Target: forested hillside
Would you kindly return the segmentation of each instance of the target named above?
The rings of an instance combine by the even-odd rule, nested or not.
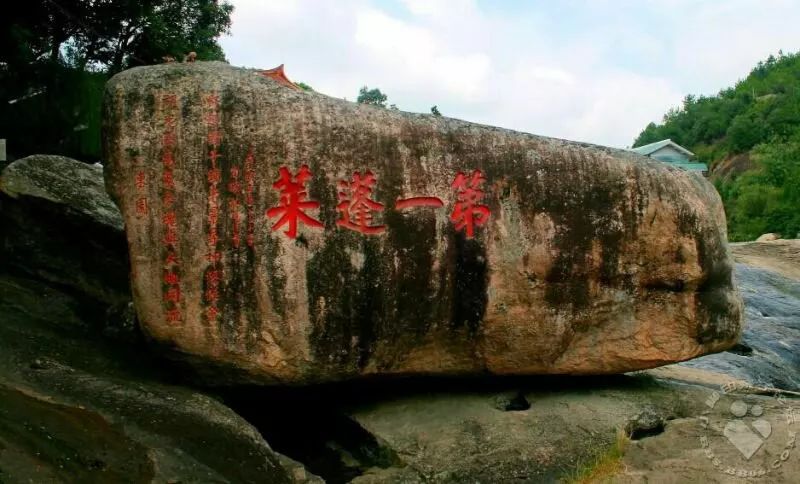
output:
[[[784,238],[797,237],[800,230],[800,53],[786,55],[780,53],[758,63],[745,79],[711,97],[686,95],[682,108],[668,110],[661,124],[650,123],[635,140],[634,147],[669,138],[695,152],[700,160],[710,164],[712,178],[722,197],[727,212],[730,240],[751,240],[766,232],[779,232]]]

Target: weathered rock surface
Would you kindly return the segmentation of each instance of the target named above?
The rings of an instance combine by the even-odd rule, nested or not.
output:
[[[775,273],[784,277],[800,281],[800,239],[782,239],[765,243],[752,242],[731,244],[731,250],[736,262]]]
[[[649,412],[664,420],[686,416],[700,407],[705,397],[703,389],[695,389],[691,395],[677,391],[678,387],[660,383],[647,376],[615,376],[592,379],[577,377],[558,380],[553,377],[530,377],[494,380],[405,380],[388,384],[358,382],[350,386],[331,388],[290,400],[275,408],[274,388],[260,399],[272,413],[281,408],[301,445],[281,441],[278,422],[264,418],[259,427],[276,450],[291,453],[328,482],[382,483],[531,482],[557,482],[573,473],[576,468],[586,465],[612,445],[617,429],[637,430],[636,417]],[[495,403],[509,393],[529,403],[528,409],[499,410]],[[314,409],[314,402],[325,402],[322,409]],[[318,422],[319,413],[324,414],[325,422]],[[324,436],[316,436],[321,428]]]
[[[201,363],[231,370],[215,381],[247,380],[265,383],[308,383],[376,374],[560,374],[613,373],[656,366],[730,348],[741,333],[741,300],[733,284],[722,205],[712,186],[702,178],[622,151],[524,134],[445,118],[403,113],[345,102],[318,94],[292,90],[254,72],[215,62],[135,68],[115,76],[107,86],[104,119],[107,188],[123,212],[132,263],[134,302],[143,327],[153,338]],[[305,213],[293,227],[292,205]]]
[[[680,391],[697,392],[700,386],[707,386],[705,407],[699,415],[689,412],[684,417],[668,422],[663,432],[628,448],[622,461],[624,471],[613,477],[611,483],[680,482],[743,483],[762,482],[795,482],[800,471],[800,454],[795,439],[800,427],[800,403],[796,395],[800,387],[800,364],[797,351],[800,340],[800,240],[781,240],[772,242],[733,244],[732,251],[737,264],[736,277],[744,295],[746,326],[741,342],[729,351],[699,358],[688,362],[648,371],[650,375],[691,384]],[[779,389],[794,392],[781,398],[768,391],[762,396],[748,394],[747,386],[763,389]],[[746,386],[742,391],[724,392],[732,383]],[[741,476],[763,471],[768,473],[755,479]],[[746,415],[737,416],[734,405],[747,409]],[[702,438],[708,439],[707,449],[702,448]],[[716,402],[712,393],[716,391],[720,399]],[[747,452],[756,449],[752,456]]]
[[[87,299],[104,302],[107,306],[124,305],[130,300],[129,269],[121,214],[104,189],[102,167],[83,163],[65,157],[50,155],[34,155],[16,161],[4,169],[0,178],[0,267],[57,284]]]
[[[81,331],[81,303],[70,296],[41,282],[0,273],[0,482],[158,482],[315,482],[301,466],[275,454],[253,427],[220,402],[198,391],[165,382],[169,372],[140,347],[116,345]]]
[[[794,448],[776,469],[771,467],[784,451],[791,431],[800,430],[800,422],[787,424],[787,412],[800,412],[800,400],[790,396],[782,401],[771,395],[756,395],[743,388],[722,389],[734,379],[723,374],[672,365],[668,374],[659,368],[634,375],[599,377],[525,377],[521,378],[402,380],[388,384],[356,382],[350,386],[340,383],[323,390],[305,388],[296,396],[283,401],[285,389],[269,387],[262,393],[250,388],[248,406],[233,405],[258,427],[276,450],[290,454],[328,482],[381,483],[610,482],[737,482],[724,472],[730,467],[755,471],[768,469],[764,482],[791,483],[800,469],[800,454]],[[736,401],[761,408],[761,418],[772,426],[774,434],[763,440],[761,447],[747,460],[724,434],[727,423],[738,421],[730,409]],[[497,403],[510,395],[528,405],[499,409]],[[705,453],[703,436],[720,462],[717,466]],[[628,443],[621,451],[612,453],[620,440]],[[749,414],[743,421],[748,425],[758,419]],[[267,417],[276,414],[285,416],[281,420]]]
[[[635,426],[638,416],[650,411],[664,420],[682,417],[696,410],[702,402],[699,391],[693,397],[647,378],[613,378],[607,381],[582,382],[571,379],[564,388],[554,381],[533,379],[523,383],[520,392],[531,406],[525,411],[500,411],[492,405],[493,392],[489,389],[448,392],[446,386],[429,394],[403,395],[374,407],[365,406],[354,411],[352,417],[399,455],[406,467],[373,468],[351,481],[355,483],[458,482],[525,482],[530,483],[563,482],[579,467],[590,466],[593,459],[613,445],[617,430]]]
[[[760,387],[775,387],[787,390],[800,391],[800,278],[800,240],[782,240],[773,242],[736,244],[732,247],[736,265],[736,279],[744,298],[746,323],[741,341],[728,351],[699,358],[683,364],[688,366],[722,373]]]
[[[789,483],[796,482],[800,467],[800,453],[795,442],[800,422],[787,420],[787,415],[800,413],[800,401],[795,398],[777,398],[773,395],[755,395],[737,391],[726,393],[719,387],[703,389],[699,387],[688,387],[681,391],[694,403],[701,398],[702,406],[666,422],[662,432],[629,445],[621,459],[618,473],[601,482],[624,483],[674,483],[695,482],[729,484],[762,482],[777,483]]]
[[[607,378],[538,378],[467,381],[393,382],[382,392],[335,388],[336,395],[348,395],[342,410],[365,436],[354,442],[331,430],[317,441],[334,442],[339,453],[320,458],[302,454],[314,449],[311,431],[301,431],[307,448],[285,447],[331,482],[564,482],[672,483],[695,482],[732,483],[761,482],[794,483],[800,469],[800,453],[796,445],[788,447],[792,433],[800,432],[800,400],[795,392],[778,399],[769,389],[797,391],[800,306],[797,272],[800,268],[800,241],[786,241],[779,247],[771,243],[735,244],[736,276],[744,295],[746,326],[741,342],[728,351],[623,377]],[[318,413],[316,402],[332,403],[337,399],[326,395],[308,399],[312,404],[292,403],[283,406],[297,409],[298,417]],[[608,457],[619,428],[633,437],[620,456]],[[260,427],[270,440],[275,428],[265,421]],[[742,418],[730,411],[734,404],[749,410]],[[753,480],[729,474],[767,473]],[[740,449],[760,445],[749,459]],[[315,420],[302,424],[314,429],[326,427]],[[753,408],[760,408],[761,416],[753,415]],[[339,423],[353,435],[359,433]],[[733,436],[731,429],[743,430]]]
[[[780,235],[773,233],[765,233],[767,234],[763,234],[756,239],[756,242],[766,242],[775,241],[780,239]]]

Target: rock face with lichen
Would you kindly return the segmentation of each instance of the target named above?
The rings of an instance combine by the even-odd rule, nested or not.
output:
[[[6,167],[0,174],[0,269],[37,278],[69,289],[80,298],[101,301],[108,306],[127,305],[130,299],[127,274],[128,267],[122,217],[118,209],[106,193],[103,182],[103,168],[98,165],[89,165],[62,156],[48,155],[33,155],[18,160]]]
[[[130,253],[133,295],[139,319],[146,333],[224,382],[309,383],[369,375],[558,374],[615,373],[657,366],[732,347],[741,332],[742,303],[733,282],[722,204],[713,187],[701,177],[623,151],[542,137],[433,116],[412,114],[346,102],[280,84],[258,72],[215,62],[141,67],[118,74],[108,84],[103,112],[107,188],[123,212]]]

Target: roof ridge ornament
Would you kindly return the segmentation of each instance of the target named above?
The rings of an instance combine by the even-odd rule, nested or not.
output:
[[[274,80],[278,82],[278,83],[296,90],[303,90],[298,85],[289,80],[284,71],[284,64],[280,64],[280,65],[274,68],[260,71],[258,73],[263,76]]]

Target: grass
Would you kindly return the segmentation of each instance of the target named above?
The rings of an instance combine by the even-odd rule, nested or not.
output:
[[[618,428],[616,433],[615,440],[607,450],[597,455],[593,459],[578,465],[576,469],[568,476],[563,480],[567,484],[588,484],[592,483],[605,482],[618,473],[623,469],[622,459],[625,453],[626,448],[630,442],[630,436],[622,428]]]

